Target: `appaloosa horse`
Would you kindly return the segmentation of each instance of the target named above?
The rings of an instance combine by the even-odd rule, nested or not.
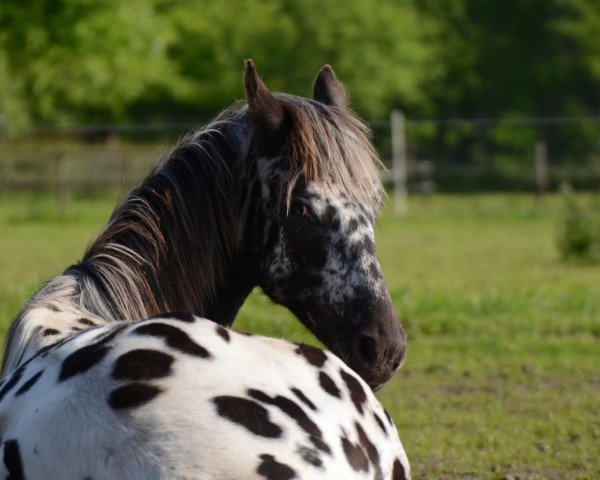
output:
[[[373,225],[383,194],[376,172],[376,157],[363,124],[347,110],[345,93],[330,67],[324,67],[316,78],[313,100],[269,92],[248,60],[245,75],[247,105],[235,105],[202,130],[181,141],[141,186],[128,195],[79,262],[51,281],[29,301],[11,327],[7,340],[0,391],[0,429],[6,478],[160,478],[379,479],[409,478],[408,461],[391,420],[361,379],[332,354],[278,340],[244,336],[189,314],[142,320],[165,311],[193,312],[229,326],[249,292],[257,285],[275,301],[288,307],[313,333],[375,389],[389,379],[400,365],[405,349],[405,337],[395,313],[375,255]]]

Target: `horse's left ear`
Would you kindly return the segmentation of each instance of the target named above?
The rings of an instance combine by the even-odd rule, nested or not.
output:
[[[244,82],[245,94],[248,105],[250,117],[253,123],[259,143],[264,147],[270,144],[274,148],[279,146],[273,145],[283,138],[287,132],[286,112],[282,104],[268,89],[262,81],[258,73],[252,60],[246,60],[245,65]]]
[[[333,69],[330,65],[325,65],[319,72],[315,80],[313,90],[313,98],[321,103],[330,106],[334,106],[343,109],[347,107],[347,98],[345,88],[338,80]]]

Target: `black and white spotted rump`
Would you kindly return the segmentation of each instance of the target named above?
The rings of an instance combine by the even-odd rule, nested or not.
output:
[[[333,354],[310,347],[270,338],[238,334],[205,319],[165,317],[88,329],[42,351],[20,366],[0,384],[0,430],[3,461],[0,470],[0,478],[36,480],[63,479],[127,480],[176,479],[220,480],[225,479],[292,479],[397,480],[410,478],[409,465],[395,427],[365,382]]]

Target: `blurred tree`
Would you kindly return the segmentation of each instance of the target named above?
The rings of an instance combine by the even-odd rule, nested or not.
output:
[[[354,105],[359,112],[371,116],[386,116],[393,101],[417,106],[422,99],[420,85],[428,50],[421,38],[419,22],[412,2],[382,2],[375,0],[267,0],[259,2],[252,0],[231,0],[224,2],[201,0],[184,0],[174,3],[167,11],[177,35],[169,53],[187,82],[187,88],[174,93],[181,109],[193,114],[205,114],[220,109],[242,94],[240,79],[243,58],[253,58],[270,87],[308,94],[314,77],[323,64],[331,62],[340,77],[349,88]]]
[[[163,85],[177,81],[175,65],[167,58],[167,48],[172,35],[165,17],[157,13],[154,3],[144,0],[105,0],[101,2],[90,0],[32,0],[25,3],[14,0],[3,0],[0,5],[0,112],[4,112],[9,128],[19,128],[32,121],[54,123],[111,121],[124,119],[128,105],[142,94],[149,85]]]
[[[472,0],[432,0],[419,3],[420,10],[436,27],[427,31],[427,38],[435,48],[434,61],[440,66],[427,80],[428,99],[439,116],[495,117],[518,112],[536,115],[557,115],[564,111],[570,103],[583,103],[586,89],[577,88],[591,79],[582,68],[586,63],[600,67],[600,44],[597,33],[600,4],[595,0],[527,0],[507,0],[483,2]]]
[[[417,108],[424,99],[420,85],[428,50],[420,38],[421,26],[412,2],[380,2],[376,0],[231,0],[227,1],[201,0],[107,0],[99,3],[89,0],[32,0],[26,4],[12,0],[4,0],[0,6],[0,108],[13,130],[33,122],[55,123],[114,121],[188,120],[211,115],[242,95],[240,78],[244,58],[254,58],[270,87],[308,94],[315,74],[324,63],[331,63],[349,88],[356,110],[370,116],[386,116],[391,104],[399,103]]]
[[[354,108],[362,115],[372,119],[386,118],[390,108],[401,107],[412,117],[513,117],[521,115],[564,115],[597,113],[600,107],[600,41],[600,2],[596,0],[427,0],[227,0],[105,0],[101,2],[90,0],[1,0],[0,5],[0,114],[14,131],[32,123],[74,123],[175,120],[194,120],[210,116],[244,94],[241,87],[242,59],[254,58],[269,87],[309,95],[313,77],[322,65],[330,62],[349,89]],[[517,136],[505,130],[468,128],[463,134],[442,127],[427,132],[428,159],[438,152],[450,152],[453,158],[477,160],[485,157],[486,140],[511,149],[536,137],[539,131],[522,132]],[[593,131],[569,142],[588,144]]]
[[[431,0],[417,3],[421,15],[428,17],[426,36],[434,51],[432,58],[437,67],[428,71],[424,86],[428,96],[422,111],[434,117],[493,118],[528,116],[553,116],[591,114],[599,112],[600,102],[597,72],[600,68],[600,43],[598,37],[600,3],[596,0],[500,0],[483,2],[475,0]],[[489,161],[486,157],[486,142],[493,142],[496,151],[507,150],[507,157],[519,162],[519,156],[514,156],[514,149],[530,148],[534,139],[547,133],[544,128],[512,129],[509,143],[506,127],[489,127],[482,125],[462,134],[456,129],[450,134],[448,125],[440,125],[430,150],[446,153],[449,159],[466,162]],[[573,138],[573,130],[563,133],[557,128],[551,133],[558,144],[575,158],[584,150],[588,150],[595,134],[580,129],[579,138]],[[575,149],[576,143],[587,144],[585,149]],[[554,145],[552,151],[558,153]]]

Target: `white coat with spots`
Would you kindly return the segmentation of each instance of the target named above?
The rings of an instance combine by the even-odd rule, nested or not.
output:
[[[331,353],[281,340],[236,333],[207,320],[185,315],[98,326],[76,334],[39,351],[0,383],[0,433],[2,442],[0,478],[36,480],[193,479],[201,480],[264,479],[364,479],[397,480],[410,478],[409,464],[393,423],[364,381]]]

